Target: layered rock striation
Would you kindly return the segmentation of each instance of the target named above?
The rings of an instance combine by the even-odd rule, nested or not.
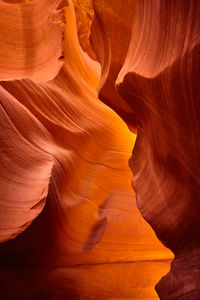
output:
[[[199,19],[200,1],[134,0],[53,1],[34,0],[30,1],[0,1],[0,8],[0,176],[0,274],[1,282],[0,289],[3,299],[81,299],[156,299],[154,284],[160,299],[199,299],[199,197],[199,65],[200,23]],[[135,195],[130,185],[131,180],[136,196],[137,205],[143,217],[151,226],[157,235],[157,239],[150,227],[142,218],[135,204]],[[159,280],[168,270],[172,255],[169,248],[175,256],[168,274]]]
[[[100,99],[115,109],[130,127],[137,127],[137,138],[130,164],[133,174],[133,187],[136,193],[137,204],[142,215],[152,227],[163,244],[173,251],[175,258],[167,275],[163,277],[156,287],[157,292],[161,299],[200,299],[199,282],[199,199],[199,139],[200,129],[199,116],[200,112],[199,99],[200,91],[199,87],[200,25],[198,14],[200,7],[200,1],[118,1],[117,5],[112,1],[99,1],[94,1],[95,18],[92,31],[92,40],[102,66],[103,73],[101,79],[99,94]],[[110,83],[115,92],[110,94]],[[125,116],[125,112],[129,113],[130,117]],[[118,92],[118,98],[114,97]],[[111,74],[115,74],[114,79]]]

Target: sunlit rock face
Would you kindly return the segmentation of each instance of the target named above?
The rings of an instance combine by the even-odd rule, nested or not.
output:
[[[175,256],[170,272],[160,281],[156,288],[161,299],[200,299],[199,246],[199,211],[200,145],[199,141],[200,90],[199,86],[200,42],[200,20],[198,16],[200,9],[200,1],[147,1],[116,1],[98,1],[94,1],[95,17],[92,30],[93,44],[102,65],[103,72],[99,89],[99,98],[116,110],[132,129],[137,123],[137,138],[130,164],[133,174],[133,186],[136,193],[137,202],[140,212],[152,227],[161,241],[174,252]],[[125,112],[131,114],[130,118],[126,117]],[[115,19],[115,27],[111,21]],[[116,92],[119,96],[115,97]]]
[[[179,97],[185,99],[183,105],[172,98],[170,80],[174,81],[179,73],[164,78],[160,87],[159,75],[154,87],[151,82],[152,75],[145,76],[134,70],[133,54],[139,65],[147,67],[142,61],[147,53],[155,55],[148,40],[154,37],[145,28],[156,29],[163,39],[158,47],[160,52],[159,63],[170,68],[181,57],[184,61],[191,38],[194,44],[190,48],[189,54],[198,42],[197,25],[187,33],[187,42],[182,43],[186,52],[178,51],[172,63],[162,62],[163,54],[171,56],[164,36],[150,14],[160,14],[156,3],[136,1],[79,1],[30,0],[26,1],[0,1],[0,8],[0,196],[0,299],[135,299],[159,299],[153,287],[168,270],[173,254],[159,242],[150,226],[144,221],[136,206],[135,195],[130,183],[133,176],[138,205],[143,215],[153,227],[161,240],[176,253],[176,244],[182,246],[189,231],[189,221],[192,227],[198,203],[193,208],[190,196],[195,187],[188,174],[188,169],[199,168],[193,162],[198,156],[198,151],[193,154],[196,143],[195,134],[192,138],[190,132],[192,127],[184,128],[186,122],[198,122],[192,117],[191,106],[187,105],[187,92],[182,92]],[[171,23],[176,21],[170,14],[170,8],[181,23],[181,13],[187,10],[184,3],[163,8],[162,12]],[[179,170],[174,161],[162,163],[161,159],[169,147],[171,152],[176,154],[183,169],[179,177]],[[171,291],[163,282],[158,294],[178,292],[172,278]],[[192,58],[187,66],[180,64],[187,79],[194,67]],[[134,156],[131,163],[133,175],[128,164],[135,141],[137,127],[138,131]],[[177,43],[171,26],[172,33],[166,38],[169,43]],[[179,277],[185,271],[181,271],[182,264],[176,269],[176,259],[174,267]],[[182,225],[182,239],[177,240],[178,229]],[[199,9],[189,5],[190,16]],[[181,204],[174,198],[183,191]],[[187,293],[183,275],[180,289],[182,294],[182,286]],[[199,86],[191,86],[190,100],[195,90]],[[178,80],[177,84],[188,86],[187,82]],[[177,98],[183,88],[177,86]],[[185,158],[191,149],[190,161]],[[192,282],[188,281],[188,287],[195,286]],[[177,222],[185,217],[186,223]],[[183,143],[179,143],[177,131]],[[190,207],[186,218],[184,212]],[[176,39],[182,34],[178,30]],[[188,195],[187,203],[183,195]],[[183,127],[178,126],[182,119]],[[184,31],[184,25],[178,29]],[[177,212],[176,205],[180,205]]]
[[[62,38],[60,22],[59,20],[63,18],[63,11],[59,7],[61,0],[48,0],[48,6],[44,0],[39,1],[35,0],[31,1],[13,1],[0,1],[0,26],[1,30],[0,37],[0,80],[7,80],[19,78],[30,78],[36,80],[43,80],[52,79],[56,75],[60,68],[62,63],[59,58],[62,54]]]

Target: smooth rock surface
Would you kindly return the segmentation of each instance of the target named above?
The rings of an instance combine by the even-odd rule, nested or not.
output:
[[[143,84],[135,89],[133,85],[135,73],[130,69],[130,82],[127,74],[131,46],[133,42],[135,23],[138,18],[138,6],[142,12],[145,1],[96,1],[86,3],[82,1],[74,1],[76,11],[72,1],[55,1],[34,0],[30,1],[0,1],[0,10],[0,166],[0,296],[1,300],[30,299],[158,299],[154,287],[161,277],[167,273],[173,254],[159,242],[150,226],[145,222],[137,209],[134,192],[131,186],[132,174],[128,164],[135,141],[136,136],[130,132],[120,116],[134,133],[139,129],[135,150],[136,158],[132,161],[139,166],[133,169],[134,181],[139,208],[161,239],[171,248],[170,238],[174,232],[166,220],[168,213],[174,212],[173,203],[167,211],[165,201],[157,201],[161,191],[156,183],[163,187],[160,181],[165,180],[166,172],[161,170],[159,181],[152,176],[153,167],[149,168],[149,145],[142,137],[138,120],[143,120],[134,106],[138,103],[129,93],[137,93],[145,96],[149,88],[147,79],[147,91]],[[169,177],[170,182],[166,184],[169,197],[176,180]],[[185,173],[181,173],[186,180],[179,185],[183,188],[188,186],[188,177],[184,168]],[[140,204],[141,193],[145,194],[144,201],[147,205],[144,212]],[[163,124],[158,122],[156,114],[151,117],[161,131]],[[94,15],[91,31],[91,45],[88,38],[91,22],[90,18]],[[151,137],[152,123],[148,120],[147,128]],[[111,109],[98,99],[97,88],[100,97]],[[145,172],[140,176],[141,165]],[[145,12],[149,11],[150,5],[145,8]],[[151,92],[148,100],[153,101]],[[183,210],[189,207],[183,203]],[[187,152],[191,149],[185,144]],[[151,139],[155,144],[158,139]],[[84,19],[82,26],[78,23]],[[165,135],[164,142],[168,145]],[[158,157],[155,149],[156,162]]]
[[[116,110],[132,130],[136,125],[137,131],[137,138],[130,164],[133,174],[133,184],[139,209],[143,216],[152,227],[158,237],[175,255],[170,272],[159,283],[156,288],[161,299],[200,299],[199,280],[199,230],[200,226],[199,211],[199,181],[200,145],[199,141],[200,131],[199,117],[200,113],[199,97],[200,93],[199,83],[200,43],[200,23],[198,15],[200,10],[200,1],[184,1],[180,0],[170,1],[165,0],[157,1],[140,0],[132,1],[118,1],[118,5],[114,6],[114,1],[104,1],[94,0],[95,19],[92,31],[92,37],[97,53],[101,53],[100,60],[103,70],[109,70],[102,74],[99,95],[100,99]],[[116,103],[116,97],[110,97],[109,93],[112,88],[124,101]],[[117,70],[115,77],[111,83],[111,73],[113,68]],[[124,114],[125,106],[130,115],[129,120]],[[111,17],[119,22],[110,22]],[[110,90],[108,82],[113,86]],[[116,56],[120,58],[116,63]],[[98,34],[102,31],[102,37]]]

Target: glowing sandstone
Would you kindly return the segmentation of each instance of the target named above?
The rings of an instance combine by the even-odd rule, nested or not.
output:
[[[62,39],[60,23],[63,13],[61,9],[59,9],[60,0],[48,0],[48,6],[45,0],[35,0],[31,1],[0,1],[0,26],[1,30],[0,37],[0,80],[7,80],[19,78],[30,78],[36,80],[43,80],[52,79],[57,73],[61,67],[62,63],[59,59],[62,53]],[[13,2],[20,2],[23,4],[16,4]]]
[[[200,90],[199,86],[200,42],[200,21],[198,15],[200,8],[200,1],[184,1],[180,0],[172,1],[165,0],[157,1],[142,0],[134,1],[116,1],[102,1],[94,0],[95,17],[92,30],[92,40],[104,71],[102,75],[99,91],[100,99],[115,109],[124,119],[130,128],[137,127],[137,138],[130,164],[133,174],[133,186],[136,192],[137,204],[143,216],[151,225],[161,241],[174,252],[175,256],[170,272],[159,283],[156,288],[161,299],[200,299],[199,246],[199,230],[200,226],[199,211],[200,146],[199,139],[200,130],[199,116],[200,112],[199,101]],[[130,39],[122,38],[125,31],[131,35]],[[117,20],[114,27],[110,19]],[[117,68],[113,81],[112,74]],[[114,97],[117,92],[121,98]],[[122,99],[121,102],[116,103],[116,99]],[[129,119],[125,112],[129,112]],[[116,91],[110,94],[111,89]],[[120,61],[115,59],[120,56]]]
[[[0,12],[4,15],[6,27],[1,33],[0,41],[5,50],[0,53],[0,74],[1,127],[0,216],[0,258],[2,267],[0,273],[1,284],[0,289],[2,299],[92,299],[107,299],[111,298],[132,299],[156,299],[156,294],[153,288],[163,274],[167,273],[172,255],[158,242],[149,226],[144,222],[136,207],[133,190],[130,185],[132,175],[128,167],[128,162],[134,143],[135,138],[122,121],[113,111],[97,99],[97,87],[99,83],[100,67],[98,63],[90,58],[79,46],[74,12],[72,1],[42,1],[36,0],[21,4],[0,2]],[[116,96],[116,108],[132,129],[136,123],[132,123],[132,108],[115,92],[114,83],[125,59],[131,36],[131,29],[126,27],[117,41],[124,39],[126,46],[120,56],[116,44],[112,51],[115,55],[112,60],[117,67],[110,71],[110,104],[113,100],[112,95]],[[8,22],[8,15],[12,16],[15,9],[16,27],[12,22]],[[30,11],[35,21],[26,26]],[[16,40],[6,33],[10,31],[15,36],[21,36]],[[125,14],[119,1],[118,13]],[[22,37],[28,29],[28,41]],[[103,68],[103,75],[106,80],[107,71]],[[104,4],[102,14],[107,11]],[[64,33],[64,44],[60,43]],[[30,64],[26,63],[30,53]],[[105,52],[99,43],[100,51]],[[97,60],[101,57],[96,51]]]

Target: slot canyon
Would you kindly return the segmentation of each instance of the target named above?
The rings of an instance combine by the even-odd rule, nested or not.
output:
[[[0,300],[90,300],[94,299],[171,300],[200,300],[200,205],[199,201],[200,187],[200,0],[0,0]]]

